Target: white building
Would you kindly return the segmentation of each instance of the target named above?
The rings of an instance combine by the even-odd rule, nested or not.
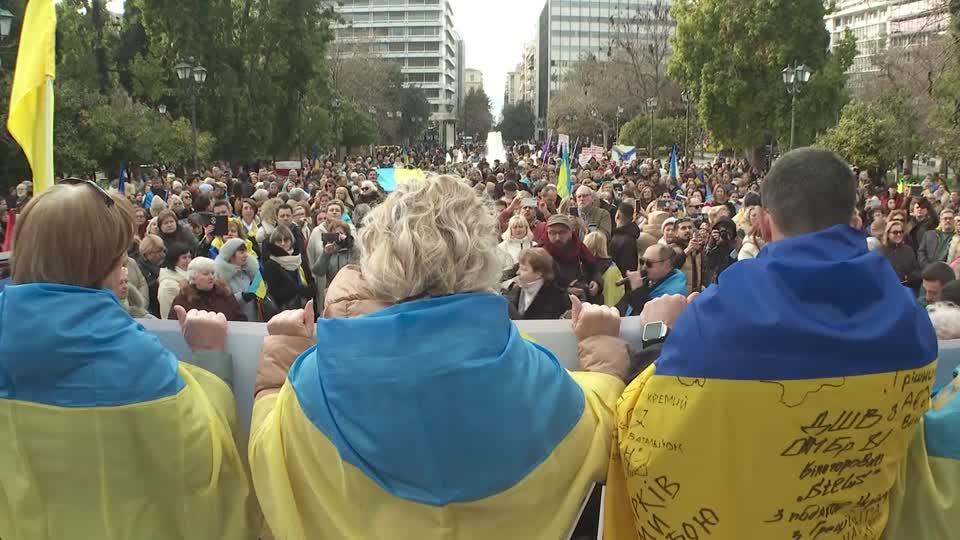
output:
[[[868,78],[879,71],[875,61],[877,54],[889,47],[901,47],[927,44],[931,36],[946,32],[949,22],[949,15],[942,0],[837,0],[834,11],[825,15],[826,28],[830,33],[830,47],[831,51],[842,41],[846,30],[851,30],[857,41],[858,52],[849,71],[849,86],[855,90],[862,87]]]
[[[465,95],[469,95],[473,91],[479,91],[484,90],[483,79],[483,75],[481,71],[471,68],[465,70],[465,76],[464,87]]]
[[[452,11],[449,0],[343,0],[333,4],[346,23],[335,27],[337,41],[371,43],[371,52],[399,63],[406,83],[423,88],[431,105],[431,122],[439,131],[439,137],[445,147],[453,146],[455,139],[455,123],[462,98],[460,94],[463,68],[463,41],[455,31]]]

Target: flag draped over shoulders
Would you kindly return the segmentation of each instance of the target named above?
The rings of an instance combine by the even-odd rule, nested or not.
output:
[[[128,315],[111,291],[47,284],[7,286],[0,295],[0,427],[0,539],[13,540],[96,538],[158,538],[163,539],[256,538],[259,525],[257,506],[233,435],[236,422],[235,402],[229,386],[208,371],[181,363],[154,337]]]
[[[879,539],[889,518],[889,495],[928,404],[938,346],[929,318],[904,289],[883,256],[869,253],[861,234],[843,225],[819,232],[771,243],[757,259],[738,263],[687,308],[678,320],[658,360],[626,389],[617,408],[618,420],[608,485],[605,538],[668,538],[674,531],[722,540],[750,538],[812,538],[841,533],[856,539]]]
[[[588,487],[606,475],[614,402],[624,387],[621,380],[601,373],[568,374],[549,351],[522,338],[507,315],[506,301],[497,295],[477,293],[412,301],[352,319],[320,319],[317,326],[317,342],[324,345],[311,347],[296,360],[280,393],[258,398],[254,407],[249,454],[255,486],[270,528],[278,538],[310,538],[309,531],[323,531],[328,538],[372,539],[473,538],[561,538],[569,531]]]

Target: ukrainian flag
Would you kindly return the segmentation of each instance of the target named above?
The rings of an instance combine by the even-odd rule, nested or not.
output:
[[[605,538],[710,538],[715,540],[815,538],[878,539],[889,521],[891,492],[928,405],[935,372],[937,341],[928,316],[903,287],[884,256],[868,252],[863,235],[848,226],[838,226],[819,232],[769,244],[757,259],[738,263],[724,272],[718,285],[708,288],[680,317],[658,360],[627,387],[617,408],[618,419],[605,508]]]
[[[255,294],[258,299],[263,300],[267,297],[267,289],[266,284],[262,277],[262,274],[258,271],[254,279],[246,292]],[[300,270],[302,274],[302,268]]]
[[[380,168],[378,171],[378,182],[385,192],[390,193],[394,191],[398,185],[416,182],[424,180],[426,176],[423,170],[419,169]]]
[[[32,169],[35,196],[53,185],[53,134],[54,100],[53,81],[56,75],[55,43],[56,39],[56,12],[53,0],[31,0],[27,4],[22,28],[12,89],[7,127],[10,133],[21,147]]]
[[[571,194],[570,190],[571,182],[571,174],[569,158],[569,150],[568,145],[564,145],[561,149],[561,161],[559,167],[557,188],[558,194],[561,199],[569,198]]]
[[[249,454],[254,483],[271,531],[279,539],[324,537],[352,539],[501,538],[507,539],[566,538],[588,489],[606,476],[614,404],[624,385],[618,378],[598,373],[568,373],[548,350],[524,340],[507,316],[506,300],[495,294],[471,293],[408,302],[353,319],[320,319],[317,324],[317,344],[298,358],[280,392],[255,400]]]
[[[8,285],[0,295],[0,535],[4,540],[142,538],[172,539],[257,538],[258,516],[245,468],[235,442],[236,408],[230,387],[210,372],[178,361],[155,337],[129,317],[112,292],[52,284]]]
[[[933,397],[931,410],[924,415],[922,430],[918,430],[909,451],[907,459],[898,472],[896,487],[891,494],[891,517],[883,538],[890,540],[905,538],[954,538],[960,528],[960,501],[956,494],[960,493],[960,399],[956,398],[960,390],[960,379],[955,379]]]

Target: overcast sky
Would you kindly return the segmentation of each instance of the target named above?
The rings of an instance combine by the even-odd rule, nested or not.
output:
[[[502,108],[506,76],[520,61],[524,44],[534,39],[539,15],[546,0],[450,0],[454,15],[456,28],[465,41],[466,57],[466,67],[483,71],[485,90],[493,102],[493,112],[496,117]],[[118,12],[122,11],[123,0],[110,0],[107,7]]]

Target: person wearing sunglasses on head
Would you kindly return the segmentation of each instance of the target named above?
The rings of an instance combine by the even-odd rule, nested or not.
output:
[[[236,405],[228,382],[232,380],[232,362],[225,350],[227,324],[222,315],[197,311],[177,312],[186,343],[193,352],[192,366],[180,361],[129,314],[114,291],[122,288],[128,249],[135,235],[134,207],[119,193],[109,194],[92,182],[68,179],[38,194],[18,217],[12,259],[12,282],[0,295],[0,442],[0,536],[6,540],[88,538],[160,538],[164,539],[257,538],[258,514],[244,463],[236,444]]]

